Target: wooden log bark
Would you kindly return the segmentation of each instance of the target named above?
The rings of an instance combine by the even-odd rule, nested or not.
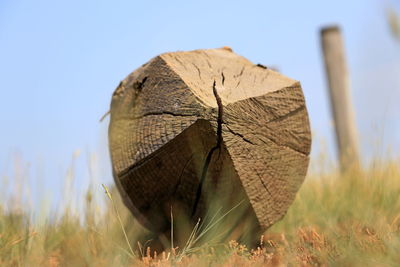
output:
[[[239,225],[247,229],[258,229],[265,230],[284,215],[303,181],[308,167],[311,139],[308,116],[300,83],[262,66],[255,64],[225,48],[168,53],[157,56],[136,70],[120,83],[112,97],[109,133],[109,143],[115,181],[126,204],[141,223],[153,231],[164,232],[170,228],[170,208],[180,207],[182,215],[193,221],[204,217],[211,207],[222,207],[227,210],[238,204],[245,217],[231,216],[230,220],[234,228]]]

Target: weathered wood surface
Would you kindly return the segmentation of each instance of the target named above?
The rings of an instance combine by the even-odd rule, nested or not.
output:
[[[358,142],[356,126],[354,116],[354,112],[351,101],[350,83],[345,54],[343,41],[340,29],[334,26],[321,29],[321,43],[324,56],[325,67],[328,79],[331,108],[334,120],[339,159],[342,172],[359,166]]]
[[[309,160],[311,137],[308,116],[300,83],[260,65],[256,65],[226,48],[161,54],[139,68],[122,81],[113,94],[111,106],[111,119],[109,129],[109,142],[115,180],[127,206],[144,225],[153,230],[162,232],[168,230],[171,206],[178,206],[189,219],[202,218],[211,205],[219,205],[228,209],[240,202],[246,218],[236,218],[236,224],[256,224],[261,229],[266,229],[283,216],[292,202],[306,174]]]

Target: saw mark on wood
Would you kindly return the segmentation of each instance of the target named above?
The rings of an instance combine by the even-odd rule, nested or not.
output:
[[[269,124],[275,122],[284,120],[291,117],[292,116],[306,109],[305,105],[302,105],[295,109],[285,114],[286,115],[279,116],[266,122],[266,124]]]
[[[213,153],[218,149],[220,151],[221,146],[222,142],[222,127],[223,107],[222,102],[220,97],[218,94],[216,87],[216,81],[214,80],[212,88],[218,107],[217,130],[217,138],[216,145],[213,147],[211,149],[207,155],[202,171],[202,173],[199,185],[196,194],[195,202],[194,203],[191,216],[193,217],[195,215],[202,193],[202,188],[206,177]]]
[[[276,110],[277,108],[273,106],[265,105],[258,100],[256,99],[251,99],[255,105],[257,105],[262,109],[263,109],[273,116],[273,119],[270,120],[273,120],[279,118],[280,118],[280,116]],[[268,121],[267,122],[268,124]]]
[[[266,140],[267,139],[278,146],[284,147],[293,151],[299,153],[304,156],[308,156],[308,153],[307,153],[287,144],[278,143],[280,142],[271,138],[272,137],[265,136]],[[260,138],[258,138],[260,141],[267,145],[269,144],[264,140],[265,139]],[[267,127],[267,129],[271,131],[271,129]]]

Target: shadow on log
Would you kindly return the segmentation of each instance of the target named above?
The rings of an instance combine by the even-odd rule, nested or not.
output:
[[[139,68],[122,81],[112,96],[109,141],[114,177],[125,204],[142,224],[154,232],[168,235],[171,225],[171,208],[175,220],[184,234],[176,234],[177,242],[182,244],[199,218],[207,223],[219,210],[221,218],[225,213],[222,239],[236,239],[247,243],[259,238],[259,234],[281,218],[287,211],[305,177],[308,165],[311,141],[309,122],[303,94],[299,83],[263,66],[256,65],[226,48],[169,53],[157,56]]]

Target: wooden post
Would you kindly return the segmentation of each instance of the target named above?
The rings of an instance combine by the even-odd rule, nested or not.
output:
[[[357,167],[359,163],[357,136],[354,114],[351,102],[350,86],[349,77],[345,56],[343,41],[339,27],[336,26],[332,27],[326,27],[321,30],[321,40],[324,57],[325,67],[328,80],[332,114],[333,114],[336,136],[337,145],[339,156],[341,170],[345,171],[349,169],[349,167]]]

